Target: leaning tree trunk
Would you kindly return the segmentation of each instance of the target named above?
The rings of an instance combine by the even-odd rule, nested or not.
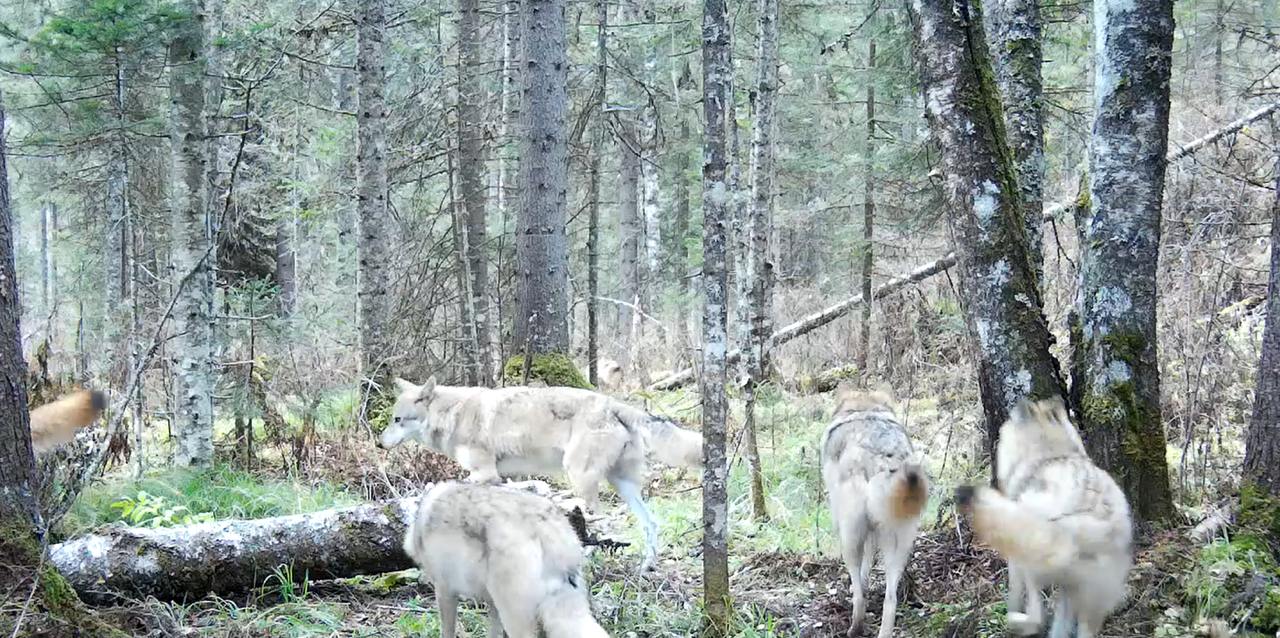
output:
[[[1255,401],[1247,437],[1244,470],[1245,480],[1272,498],[1280,498],[1280,149],[1277,149],[1276,197],[1272,207],[1270,272],[1262,350],[1256,380]]]
[[[357,279],[359,315],[359,346],[362,384],[360,397],[367,407],[360,412],[367,419],[374,416],[369,409],[380,410],[392,375],[388,365],[388,318],[390,301],[388,283],[390,220],[387,198],[388,194],[384,51],[386,23],[385,0],[361,0],[356,13],[357,33],[357,196],[358,260]]]
[[[1169,87],[1173,33],[1172,0],[1098,0],[1095,4],[1095,118],[1091,141],[1089,179],[1090,207],[1081,227],[1080,302],[1083,377],[1080,398],[1086,444],[1094,461],[1115,475],[1141,521],[1166,520],[1173,512],[1166,460],[1166,446],[1161,414],[1157,340],[1157,275],[1169,113]]]
[[[991,27],[990,39],[997,82],[1002,95],[1008,144],[1017,163],[1018,182],[1023,204],[1029,253],[1038,276],[1042,274],[1043,182],[1045,167],[1043,131],[1042,24],[1038,0],[999,0],[989,3],[988,23]]]
[[[340,578],[402,570],[415,566],[401,549],[405,532],[416,510],[417,497],[398,500],[305,514],[262,519],[221,521],[174,528],[118,528],[70,540],[50,548],[50,560],[85,600],[102,603],[116,601],[121,593],[137,598],[152,596],[164,600],[198,600],[211,593],[236,593],[260,586],[270,577],[295,581]]]
[[[516,351],[535,355],[552,354],[567,356],[569,346],[567,297],[568,291],[568,261],[566,227],[567,169],[567,141],[566,120],[568,72],[565,0],[525,0],[523,4],[522,35],[527,62],[523,70],[523,87],[520,167],[522,204],[517,213],[516,243],[517,261],[517,308],[514,330]]]
[[[725,0],[704,0],[702,31],[704,137],[703,150],[703,256],[702,285],[704,297],[702,327],[702,372],[701,387],[705,466],[703,480],[703,563],[704,603],[708,633],[715,636],[728,634],[731,616],[728,564],[728,504],[727,489],[728,469],[725,449],[727,324],[726,231],[729,207],[733,196],[727,186],[726,163],[726,117],[733,71],[730,59],[731,34]]]
[[[607,106],[608,50],[607,46],[609,13],[607,0],[596,0],[597,22],[596,96],[599,102],[592,133],[589,171],[587,256],[588,260],[588,297],[587,302],[588,324],[588,342],[587,353],[589,382],[594,386],[598,386],[599,360],[599,228],[601,165],[603,152],[608,133]]]
[[[746,333],[742,345],[745,353],[746,383],[744,390],[745,407],[744,434],[750,481],[750,493],[753,517],[757,520],[767,519],[761,463],[758,447],[755,407],[758,387],[766,378],[770,363],[771,308],[769,304],[773,282],[773,265],[770,256],[770,242],[773,206],[773,135],[778,69],[778,53],[777,0],[760,0],[758,4],[758,23],[757,80],[755,90],[755,113],[751,154],[751,196],[750,211],[745,230],[748,250],[744,257],[746,279],[740,289],[747,293]]]
[[[174,459],[178,466],[208,467],[213,461],[213,396],[215,384],[213,342],[214,269],[213,240],[207,206],[208,189],[206,169],[207,149],[205,102],[205,41],[203,4],[198,0],[190,0],[182,5],[190,17],[181,22],[170,45],[170,88],[172,103],[170,130],[172,150],[171,223],[171,250],[177,300],[174,306],[174,337],[172,346],[174,378],[175,413],[172,426],[176,445]]]
[[[483,112],[486,95],[480,55],[480,0],[459,0],[458,65],[458,94],[459,187],[465,218],[463,237],[469,294],[468,311],[473,327],[470,331],[472,355],[476,365],[473,377],[479,385],[491,385],[494,362],[490,347],[488,296],[488,266],[485,254],[488,242],[486,224],[487,150]]]
[[[927,118],[940,150],[949,220],[960,265],[966,319],[977,341],[978,377],[988,433],[988,452],[994,452],[999,430],[1020,398],[1066,397],[1058,366],[1049,349],[1053,340],[1045,318],[1033,263],[1025,236],[1025,221],[1019,195],[1015,163],[1008,153],[998,90],[993,81],[977,2],[967,0],[914,3],[913,16],[916,50],[928,107]]]

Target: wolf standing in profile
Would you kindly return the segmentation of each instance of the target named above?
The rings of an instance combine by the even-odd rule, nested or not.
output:
[[[589,510],[597,508],[600,481],[608,480],[640,521],[645,534],[645,552],[641,570],[649,569],[656,559],[657,528],[639,489],[645,476],[647,451],[666,464],[701,468],[702,434],[680,428],[670,421],[595,392],[565,387],[513,387],[493,389],[437,385],[431,378],[422,387],[397,378],[400,393],[393,408],[392,422],[381,434],[377,444],[386,450],[412,438],[450,457],[469,471],[471,482],[497,482],[502,477],[564,473]]]
[[[971,518],[975,536],[1008,560],[1008,624],[1011,630],[1022,635],[1038,634],[1042,624],[1041,588],[1054,585],[1058,588],[1050,638],[1068,638],[1075,624],[1078,638],[1092,638],[1124,596],[1126,578],[1132,562],[1132,525],[1129,505],[1112,476],[1092,463],[1060,399],[1020,403],[1000,430],[996,461],[998,489],[962,487],[956,491],[957,505]]]
[[[501,487],[447,483],[432,488],[424,497],[404,540],[404,550],[421,568],[421,582],[432,582],[440,612],[441,638],[455,638],[459,596],[482,600],[488,606],[489,637],[537,638],[540,625],[548,638],[609,638],[607,634],[591,615],[589,591],[581,572],[584,561],[583,549],[564,512],[546,498]]]
[[[891,406],[891,400],[883,393],[855,391],[841,388],[838,392],[838,402],[833,421],[826,430],[821,443],[822,473],[846,567],[850,575],[853,605],[848,636],[855,636],[860,631],[866,609],[866,587],[878,545],[882,554],[886,583],[879,638],[892,637],[896,615],[898,586],[911,553],[928,490],[926,475],[915,459],[911,443]]]
[[[30,414],[31,437],[32,445],[36,457],[48,452],[59,446],[71,441],[79,430],[93,423],[101,414],[105,407],[105,396],[99,391],[82,390],[67,395],[52,402],[33,409]]]

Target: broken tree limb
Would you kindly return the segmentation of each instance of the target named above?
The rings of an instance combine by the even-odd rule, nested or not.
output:
[[[770,347],[775,347],[827,324],[842,316],[863,303],[863,296],[860,294],[800,319],[777,330],[770,337]],[[916,283],[955,265],[956,259],[954,251],[940,259],[920,267],[908,274],[889,281],[876,288],[872,294],[872,300],[877,300],[892,294],[909,285]],[[694,375],[693,368],[687,368],[649,385],[649,390],[662,390],[674,388],[690,381]],[[727,360],[730,365],[739,361],[742,353],[738,348],[728,352]]]
[[[1171,163],[1189,157],[1203,148],[1227,136],[1240,131],[1253,122],[1280,111],[1280,101],[1254,110],[1218,129],[1183,145],[1176,145],[1166,156],[1166,161]],[[779,345],[829,323],[863,304],[863,295],[859,294],[779,329],[771,335],[771,345]],[[917,283],[956,264],[955,253],[950,251],[947,255],[908,274],[881,285],[872,295],[873,300],[877,300],[913,283]],[[668,390],[683,385],[694,379],[694,370],[691,366],[648,385],[648,390]],[[1042,221],[1051,222],[1072,207],[1074,201],[1061,201],[1045,206]],[[732,364],[737,363],[741,357],[741,351],[735,348],[727,355],[727,363]]]
[[[271,577],[295,581],[341,578],[402,570],[415,566],[402,549],[405,531],[416,509],[418,498],[407,499],[266,519],[221,521],[169,528],[116,527],[50,547],[50,560],[85,601],[98,604],[112,602],[122,595],[137,598],[151,596],[165,600],[197,600],[211,593],[239,592],[260,586]]]

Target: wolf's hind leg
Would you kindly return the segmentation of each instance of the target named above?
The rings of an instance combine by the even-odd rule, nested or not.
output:
[[[504,629],[508,638],[538,638],[538,625],[536,615],[536,603],[529,597],[533,594],[526,590],[510,591],[505,586],[501,592],[491,592],[493,596],[493,606],[501,620],[498,634],[493,633],[494,624],[490,625],[490,638],[501,638]]]
[[[441,629],[441,638],[456,638],[458,610],[458,596],[442,582],[436,582],[435,586],[437,603],[439,612]]]
[[[864,574],[869,572],[869,562],[866,558],[867,549],[874,551],[874,544],[868,538],[866,523],[860,513],[852,521],[846,520],[844,524],[840,525],[841,545],[844,561],[851,581],[850,590],[852,598],[850,625],[847,636],[852,637],[858,635],[865,615],[866,601],[865,592],[866,580]],[[863,567],[867,567],[865,573]]]
[[[1007,611],[1010,613],[1021,613],[1025,611],[1025,578],[1020,568],[1015,563],[1009,562],[1007,569]]]
[[[618,493],[624,500],[639,520],[645,536],[644,556],[640,566],[640,571],[646,571],[653,567],[655,562],[658,542],[658,530],[656,522],[647,507],[642,497],[639,485],[631,479],[615,478],[611,481]]]
[[[487,601],[488,635],[489,638],[504,638],[505,633],[501,618],[496,605],[492,600]]]
[[[1054,593],[1055,601],[1055,605],[1054,616],[1049,636],[1049,638],[1070,638],[1072,627],[1074,623],[1074,616],[1066,591],[1061,587]]]
[[[1007,623],[1011,631],[1019,635],[1028,636],[1038,634],[1043,623],[1043,609],[1040,586],[1029,570],[1019,569],[1023,577],[1024,596],[1026,605],[1025,612],[1008,612],[1007,617]]]
[[[895,627],[899,585],[910,557],[915,535],[915,528],[889,529],[882,536],[882,550],[884,558],[885,585],[884,600],[881,617],[881,625],[877,638],[891,638]]]

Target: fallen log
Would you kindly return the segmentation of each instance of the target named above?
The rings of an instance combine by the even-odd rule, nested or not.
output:
[[[1183,145],[1174,144],[1174,148],[1167,153],[1166,162],[1172,163],[1190,156],[1205,147],[1242,130],[1251,123],[1280,111],[1280,101],[1254,110],[1218,129]],[[770,338],[773,346],[779,345],[829,323],[863,304],[863,296],[859,294],[786,326],[773,333]],[[954,252],[950,252],[943,257],[912,272],[884,284],[873,292],[872,299],[876,300],[893,293],[909,284],[916,283],[955,265],[956,261]],[[694,379],[694,370],[691,366],[650,384],[648,390],[667,390],[684,385]],[[1064,201],[1045,206],[1042,221],[1051,222],[1071,208],[1074,202]],[[735,349],[727,354],[727,364],[737,363],[741,357],[741,350]]]
[[[404,499],[312,513],[253,520],[219,521],[172,528],[115,527],[50,547],[50,560],[87,603],[102,604],[117,600],[120,595],[138,598],[150,596],[165,600],[197,600],[211,593],[239,592],[263,585],[268,579],[276,578],[298,582],[376,574],[414,567],[402,548],[403,538],[419,499]]]

